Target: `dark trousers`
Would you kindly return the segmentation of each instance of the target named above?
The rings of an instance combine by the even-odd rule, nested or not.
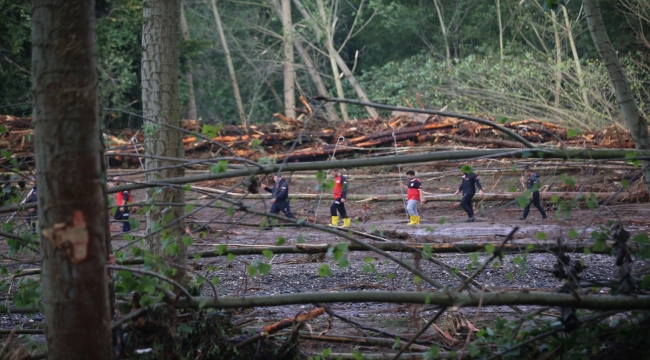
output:
[[[538,191],[534,191],[536,192],[533,192],[533,198],[525,208],[523,214],[523,218],[526,218],[528,215],[530,210],[531,204],[535,206],[539,211],[541,214],[543,219],[547,218],[544,208],[541,206],[540,201],[540,194]]]
[[[342,202],[340,198],[339,199],[335,199],[334,203],[332,204],[330,208],[331,216],[337,216],[337,210],[341,217],[342,218],[348,218],[347,213],[345,208],[345,204]]]
[[[290,207],[290,203],[287,199],[287,201],[281,201],[279,202],[277,201],[271,204],[270,213],[271,214],[279,214],[281,211],[288,218],[296,219],[294,218],[296,218],[291,212]]]
[[[31,234],[36,234],[36,222],[38,218],[38,215],[34,213],[28,213],[27,220],[27,224],[28,222],[31,232]]]
[[[120,212],[119,208],[117,208],[115,213],[114,218],[122,222],[122,232],[129,232],[131,229],[129,219],[130,214],[128,209],[125,209],[125,212]]]
[[[468,215],[469,218],[473,218],[474,216],[473,208],[472,203],[472,199],[475,194],[476,193],[465,193],[462,198],[460,202],[460,205],[463,209]]]

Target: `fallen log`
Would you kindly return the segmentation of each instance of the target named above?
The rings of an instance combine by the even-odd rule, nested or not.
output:
[[[351,139],[350,140],[350,144],[356,144],[366,142],[370,140],[389,137],[392,139],[393,132],[396,136],[409,133],[413,133],[431,130],[447,128],[451,128],[459,122],[449,120],[442,123],[434,123],[398,129],[393,129],[369,134]]]
[[[249,344],[266,337],[271,334],[283,329],[293,326],[295,322],[299,323],[307,321],[315,318],[325,313],[323,308],[317,308],[305,314],[299,314],[294,318],[286,318],[280,321],[270,325],[263,327],[259,333],[240,342],[235,345],[235,349],[240,349],[244,347]]]
[[[216,244],[220,249],[213,251],[197,252],[188,254],[188,258],[198,257],[203,258],[211,258],[232,255],[237,256],[264,255],[265,251],[270,251],[274,254],[315,254],[326,253],[332,248],[336,248],[340,243],[324,244],[299,244],[292,246],[255,245],[257,246],[229,244],[225,246]],[[500,243],[433,243],[429,244],[421,243],[386,242],[377,243],[372,242],[373,246],[384,251],[415,253],[421,253],[425,248],[433,254],[467,253],[486,252],[488,248],[497,248]],[[527,241],[517,239],[517,243],[506,243],[501,250],[505,253],[518,253],[523,252],[538,253],[559,252],[556,242],[539,243],[540,241],[531,240]],[[586,243],[564,243],[561,250],[565,253],[585,253],[585,251],[596,254],[610,254],[615,250],[611,244],[606,244],[596,247],[592,244]],[[350,252],[368,252],[367,248],[355,244],[344,242]],[[144,260],[140,257],[116,262],[121,265],[135,265],[142,264]],[[628,245],[632,254],[641,251],[639,245],[630,243]]]
[[[314,335],[308,332],[300,331],[299,334],[300,338],[304,340],[321,341],[334,343],[355,344],[363,346],[377,346],[393,348],[397,342],[393,339],[390,339],[374,337],[363,337],[339,335]],[[421,345],[413,344],[408,348],[413,350],[422,351],[428,351],[429,347]]]

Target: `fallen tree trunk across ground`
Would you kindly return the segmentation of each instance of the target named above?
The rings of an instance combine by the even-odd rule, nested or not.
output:
[[[634,193],[622,192],[618,193],[614,192],[587,193],[583,192],[542,192],[539,197],[543,200],[584,200],[595,198],[599,203],[606,200],[622,202],[627,202],[648,201],[648,195],[644,192]],[[347,200],[351,200],[360,202],[383,201],[403,201],[405,196],[395,194],[383,195],[362,194],[348,193]],[[473,199],[474,202],[483,201],[511,201],[525,194],[521,192],[515,192],[511,193],[486,193],[482,196],[477,194]],[[463,196],[450,194],[433,194],[424,196],[424,200],[431,201],[459,202]],[[290,199],[311,200],[317,200],[323,196],[320,194],[292,194]],[[269,199],[269,195],[261,194],[250,194],[245,196],[248,199]],[[225,195],[231,197],[242,198],[245,194],[231,192]],[[226,191],[206,188],[201,188],[202,190],[222,194]]]
[[[330,292],[323,291],[311,293],[279,294],[271,296],[223,297],[218,298],[204,297],[183,298],[178,301],[177,306],[182,307],[194,307],[201,306],[207,308],[242,308],[320,303],[333,303],[337,302],[356,303],[370,303],[374,302],[393,303],[404,303],[462,307],[524,305],[554,306],[596,310],[650,310],[650,296],[580,295],[532,291],[528,292],[472,293],[467,294],[444,290],[436,292],[380,291]]]
[[[227,256],[231,254],[236,256],[249,255],[263,255],[265,251],[270,251],[274,254],[312,254],[327,253],[332,248],[338,248],[340,243],[333,243],[329,244],[298,244],[294,246],[279,246],[263,245],[251,246],[225,245],[213,244],[221,248],[215,251],[196,252],[188,255],[189,259],[197,257],[205,258]],[[488,249],[493,250],[498,247],[499,243],[454,243],[436,244],[389,242],[373,243],[374,247],[386,251],[419,253],[424,251],[432,254],[449,253],[460,253],[487,252]],[[505,244],[502,248],[502,252],[507,253],[523,252],[538,253],[552,252],[557,254],[558,248],[556,243],[543,243],[533,241],[525,242],[520,241],[512,244]],[[611,244],[596,245],[587,243],[566,243],[561,246],[564,253],[583,253],[588,252],[598,254],[612,254],[614,249]],[[143,258],[134,258],[117,262],[122,265],[135,265],[144,263]],[[366,248],[353,243],[344,243],[346,248],[350,251],[370,251]],[[634,253],[640,250],[640,245],[629,243],[628,248]]]

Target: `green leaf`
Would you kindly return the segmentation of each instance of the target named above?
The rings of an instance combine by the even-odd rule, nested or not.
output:
[[[439,219],[439,224],[445,224],[446,220],[445,217],[441,217],[440,221]]]
[[[415,276],[413,280],[414,283],[417,284],[421,282],[421,278],[419,276]]]
[[[305,243],[305,241],[302,235],[299,235],[296,240],[297,243],[300,244]]]
[[[329,349],[323,349],[322,351],[322,355],[325,356],[329,356],[332,352],[331,348],[327,348]]]
[[[607,247],[606,246],[606,240],[604,239],[600,239],[596,241],[593,246],[593,251],[600,252],[605,251]]]
[[[218,132],[222,129],[222,124],[218,124],[217,126],[213,126],[208,124],[204,124],[202,130],[202,134],[212,138],[216,137]]]
[[[227,171],[228,165],[228,161],[224,160],[220,160],[222,161],[218,161],[217,164],[210,166],[209,170],[210,170],[211,173],[222,173],[226,171]]]
[[[332,275],[330,267],[326,264],[323,264],[319,267],[318,272],[320,277],[327,277]]]
[[[364,257],[364,263],[366,263],[366,264],[370,263],[374,261],[374,258],[370,257]]]
[[[472,171],[472,167],[466,164],[463,164],[461,167],[461,171],[466,174],[471,173]]]
[[[264,263],[260,263],[258,266],[259,273],[262,274],[267,274],[269,273],[271,269],[271,265],[269,264]]]
[[[506,123],[507,122],[507,118],[502,116],[499,116],[495,118],[495,121],[500,124],[502,125]]]
[[[553,195],[552,195],[551,199],[551,203],[556,204],[559,200],[559,195],[555,194]]]
[[[286,243],[286,239],[283,237],[278,237],[276,242],[276,246],[280,246]]]
[[[425,244],[423,247],[423,251],[422,255],[424,259],[429,259],[432,255],[432,249],[430,245],[429,244]]]
[[[485,248],[487,253],[489,254],[493,254],[494,250],[495,250],[495,246],[492,244],[486,244]]]
[[[339,268],[343,268],[349,266],[349,261],[344,257],[343,257],[338,260],[338,266]]]
[[[323,170],[319,170],[316,174],[316,179],[317,179],[319,183],[323,183],[326,180],[327,176],[327,172]]]
[[[266,249],[262,251],[263,256],[268,260],[271,260],[274,254],[273,253],[271,250]]]
[[[230,252],[227,256],[227,260],[232,261],[235,259],[235,255],[231,253]]]
[[[644,233],[637,234],[639,235],[634,236],[632,240],[637,243],[644,244],[648,244],[650,243],[649,239],[648,234]]]
[[[536,236],[536,238],[542,240],[547,239],[547,235],[543,232],[538,232]]]
[[[257,267],[253,264],[251,264],[247,266],[248,273],[249,277],[253,277],[257,272]]]
[[[184,208],[186,213],[189,213],[194,209],[195,205],[193,204],[186,204]]]
[[[569,238],[574,239],[578,237],[578,234],[576,230],[572,229],[570,231],[569,229],[568,236]]]
[[[627,189],[629,186],[629,181],[624,179],[622,180],[621,181],[621,186],[624,188],[622,189]]]
[[[526,196],[522,196],[524,195],[520,196],[519,196],[515,199],[520,207],[523,208],[527,207],[529,205],[530,201],[530,199]]]
[[[184,245],[189,247],[190,246],[194,243],[194,241],[191,237],[187,236],[183,236],[182,239],[182,241]]]
[[[578,129],[568,129],[567,132],[567,136],[566,134],[567,139],[570,139],[575,137],[579,135],[580,134],[580,130]]]
[[[353,358],[356,360],[362,360],[363,358],[363,354],[360,352],[354,351],[352,354]]]

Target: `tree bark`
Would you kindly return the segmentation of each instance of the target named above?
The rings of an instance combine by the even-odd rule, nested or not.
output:
[[[577,76],[581,92],[583,103],[586,110],[590,111],[591,109],[588,98],[587,90],[584,83],[584,75],[582,70],[578,53],[576,47],[571,25],[566,7],[562,5],[560,5],[562,8],[566,29],[574,61]]]
[[[496,4],[497,12],[497,17],[499,32],[499,41],[500,55],[500,59],[503,60],[504,54],[503,34],[504,30],[502,24],[501,9],[500,4],[500,0],[495,0]]]
[[[197,111],[195,98],[194,91],[192,69],[192,60],[188,58],[187,63],[187,70],[185,73],[185,79],[187,84],[188,90],[187,117],[188,119],[197,120]],[[181,33],[184,41],[191,41],[187,22],[183,6],[181,4]]]
[[[221,18],[216,5],[216,0],[211,0],[211,5],[216,24],[222,47],[223,47],[227,65],[233,88],[234,95],[241,125],[247,130],[247,120],[245,114],[238,84],[235,70],[232,62],[232,58],[229,49],[223,28]]]
[[[555,53],[556,57],[555,70],[555,80],[554,103],[555,107],[559,109],[560,103],[560,97],[562,85],[562,71],[561,67],[562,61],[562,54],[561,43],[556,15],[554,10],[551,10],[551,18],[552,22],[555,41]]]
[[[283,32],[284,38],[284,42],[283,46],[284,50],[284,98],[285,116],[295,119],[296,117],[295,104],[295,90],[294,83],[295,75],[294,66],[293,37],[294,39],[291,11],[291,0],[281,0]]]
[[[278,294],[270,296],[226,297],[213,298],[203,297],[194,297],[191,303],[185,299],[180,300],[176,305],[183,307],[195,306],[200,303],[207,308],[230,308],[268,306],[280,306],[294,304],[345,302],[355,303],[368,302],[399,303],[410,303],[447,306],[475,307],[480,306],[529,305],[573,307],[582,309],[603,310],[617,309],[622,310],[645,310],[650,309],[650,296],[644,296],[580,295],[554,293],[533,291],[527,292],[513,292],[488,293],[476,292],[468,294],[450,291],[428,292],[386,291],[357,291],[353,292],[318,292],[312,293]]]
[[[439,0],[434,0],[434,4],[436,9],[440,25],[446,52],[445,63],[447,67],[448,71],[451,71],[451,57],[448,36],[447,28],[444,21],[444,17],[442,11],[442,5]]]
[[[180,99],[180,59],[179,55],[180,35],[180,0],[146,0],[143,5],[142,72],[142,85],[143,115],[147,118],[178,127],[182,127]],[[180,158],[184,157],[182,135],[180,131],[155,124],[147,126],[148,135],[145,140],[146,155],[162,156]],[[171,252],[171,261],[182,266],[186,264],[186,248],[181,239],[184,233],[184,221],[177,221],[165,231],[156,233],[146,238],[151,251],[158,256],[166,256],[162,244],[164,240],[173,239],[178,249]],[[147,233],[153,232],[170,221],[180,218],[185,210],[181,207],[161,208],[150,208],[146,215]],[[164,187],[157,189],[148,189],[147,200],[156,203],[161,202],[184,203],[184,194],[181,188]],[[167,181],[164,179],[184,176],[184,168],[171,168],[146,173],[146,181],[156,182]],[[149,170],[176,164],[176,162],[149,157],[145,161],[145,168]],[[179,268],[173,279],[183,283],[185,271]]]
[[[371,102],[343,59],[337,51],[334,55],[336,63],[345,76],[359,98],[365,102]],[[311,16],[304,8],[299,0],[293,0],[294,4],[311,26],[317,38],[321,38],[324,36],[323,32]],[[379,118],[378,112],[374,108],[366,107],[366,110],[371,118]]]
[[[650,149],[650,137],[648,133],[648,124],[640,112],[631,89],[624,69],[617,56],[608,36],[603,20],[599,5],[598,0],[582,0],[587,22],[591,36],[601,59],[606,67],[611,80],[613,84],[618,102],[627,125],[631,132],[636,148],[646,150]],[[650,161],[644,161],[643,165],[644,180],[646,187],[650,194]]]
[[[102,166],[103,158],[97,89],[95,34],[95,2],[91,0],[72,0],[68,1],[34,0],[32,15],[32,69],[34,89],[34,132],[38,188],[39,223],[43,261],[42,283],[48,357],[52,359],[112,359],[109,294],[106,270],[107,255],[106,251],[108,219],[104,196],[106,190]]]

